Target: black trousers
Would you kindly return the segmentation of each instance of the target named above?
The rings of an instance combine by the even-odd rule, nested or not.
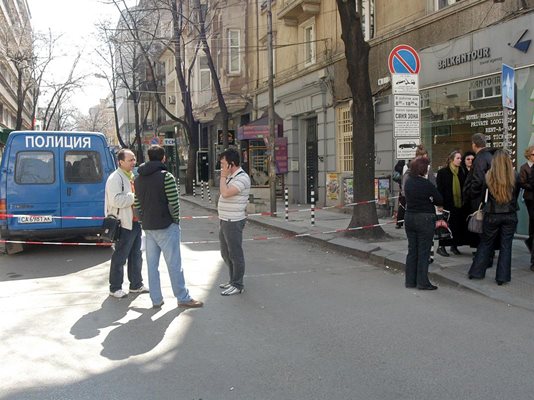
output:
[[[407,212],[405,216],[405,228],[408,241],[408,252],[406,260],[405,282],[408,287],[427,287],[431,285],[428,276],[428,270],[431,246],[432,246],[435,227],[436,217],[435,213],[417,213]]]
[[[484,215],[483,228],[483,232],[481,235],[481,241],[478,247],[477,252],[470,269],[468,273],[475,278],[481,279],[485,277],[486,269],[489,267],[492,260],[492,253],[494,249],[494,242],[500,239],[499,253],[495,279],[498,281],[507,282],[511,281],[511,262],[513,237],[517,226],[517,214],[515,213],[491,214],[487,213]]]

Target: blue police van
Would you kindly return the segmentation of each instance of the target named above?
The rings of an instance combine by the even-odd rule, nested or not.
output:
[[[15,131],[9,135],[0,164],[0,239],[23,240],[64,239],[76,237],[92,237],[101,233],[102,219],[76,219],[67,217],[104,217],[105,184],[108,177],[116,168],[115,158],[108,145],[105,137],[102,133],[76,132],[55,132]]]

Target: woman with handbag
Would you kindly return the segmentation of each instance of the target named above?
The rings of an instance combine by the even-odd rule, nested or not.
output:
[[[405,220],[405,228],[408,239],[408,252],[406,260],[405,283],[406,288],[417,288],[421,290],[437,290],[436,286],[432,285],[428,278],[428,270],[431,246],[432,246],[436,222],[435,206],[439,211],[443,209],[443,199],[435,186],[425,177],[428,172],[430,162],[427,157],[421,157],[413,160],[410,165],[409,178],[405,182],[406,209]]]
[[[438,170],[436,181],[437,188],[443,197],[444,205],[444,209],[450,212],[448,221],[448,225],[452,233],[452,239],[440,239],[437,251],[441,256],[450,257],[445,246],[450,246],[451,252],[456,255],[461,255],[457,247],[464,244],[467,228],[464,215],[462,208],[462,190],[466,175],[464,170],[461,166],[462,161],[462,157],[460,152],[456,150],[449,154],[446,166]]]
[[[492,250],[495,241],[500,239],[499,253],[495,279],[498,285],[511,281],[511,259],[512,243],[517,224],[517,212],[518,208],[517,201],[519,190],[518,176],[506,151],[497,149],[493,157],[490,168],[485,176],[486,196],[487,200],[482,208],[484,213],[483,222],[483,229],[480,244],[468,274],[469,279],[481,279],[485,277],[486,269],[490,267]]]

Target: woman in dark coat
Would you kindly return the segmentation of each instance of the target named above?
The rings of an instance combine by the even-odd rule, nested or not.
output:
[[[425,178],[430,162],[425,156],[413,160],[410,165],[409,176],[405,183],[406,208],[405,221],[405,228],[408,241],[408,253],[406,259],[405,285],[408,289],[417,287],[420,290],[433,290],[438,289],[428,280],[428,268],[435,227],[436,217],[435,207],[442,211],[443,200],[441,195],[433,184]]]
[[[534,235],[534,189],[531,184],[532,168],[534,164],[534,146],[529,146],[525,151],[524,155],[527,160],[527,162],[520,166],[519,179],[520,187],[524,190],[523,197],[529,216],[529,237],[524,242],[531,251]]]
[[[452,239],[443,239],[439,241],[439,245],[437,253],[445,257],[450,257],[445,247],[450,245],[452,253],[457,255],[461,254],[457,247],[464,244],[467,230],[467,223],[465,217],[465,213],[462,207],[462,191],[466,176],[465,170],[461,167],[462,157],[460,151],[454,151],[448,156],[447,165],[438,171],[436,180],[437,188],[443,197],[444,205],[444,209],[450,212],[448,223],[452,234]]]
[[[468,274],[469,279],[483,279],[492,261],[492,254],[495,242],[500,238],[499,253],[495,279],[498,285],[509,282],[511,277],[512,243],[518,220],[517,215],[518,206],[517,201],[519,189],[519,179],[508,153],[502,150],[496,150],[491,163],[491,167],[486,174],[483,190],[487,195],[487,200],[483,207],[484,214],[483,227],[480,244]]]

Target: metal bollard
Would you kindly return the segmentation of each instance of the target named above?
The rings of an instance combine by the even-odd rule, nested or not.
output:
[[[285,220],[288,221],[289,217],[288,197],[288,190],[286,187],[284,190],[285,208]]]
[[[311,225],[314,226],[315,226],[315,193],[313,189],[311,192]]]

